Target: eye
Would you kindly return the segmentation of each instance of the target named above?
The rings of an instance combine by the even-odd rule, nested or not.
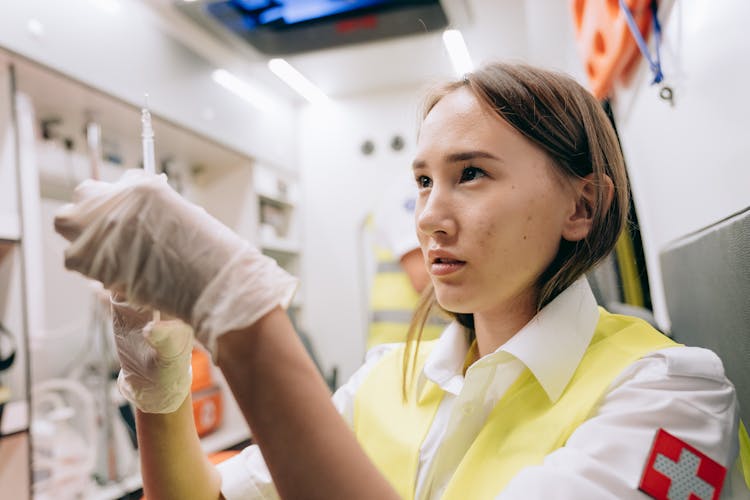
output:
[[[429,177],[422,175],[416,177],[416,182],[418,186],[418,187],[422,189],[431,187],[432,183],[432,181]]]
[[[461,175],[460,182],[468,182],[472,181],[476,179],[487,175],[485,171],[480,168],[472,166],[463,168]]]

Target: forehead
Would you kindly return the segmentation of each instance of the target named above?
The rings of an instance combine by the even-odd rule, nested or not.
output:
[[[446,121],[450,122],[454,122],[458,120],[466,120],[477,119],[488,112],[487,107],[480,104],[478,99],[467,87],[460,87],[439,99],[424,119],[420,131],[428,130],[436,126],[440,126],[444,125]]]
[[[522,140],[524,138],[495,112],[477,98],[468,88],[462,87],[448,94],[439,100],[426,116],[421,125],[417,143],[417,156],[419,157],[435,150],[458,149],[470,148],[475,149],[487,149],[513,139]]]

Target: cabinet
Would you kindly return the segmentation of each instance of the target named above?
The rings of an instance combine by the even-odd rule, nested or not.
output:
[[[277,258],[279,264],[293,274],[298,275],[300,240],[298,220],[298,201],[299,193],[296,179],[292,174],[279,172],[259,164],[255,168],[253,174],[254,193],[257,201],[259,246],[264,253]]]
[[[0,385],[0,491],[9,498],[30,499],[31,471],[30,467],[28,350],[27,346],[28,312],[26,305],[27,296],[25,284],[26,279],[22,241],[21,210],[18,194],[21,184],[16,130],[15,107],[13,100],[14,74],[6,59],[0,53]]]
[[[25,448],[27,454],[13,463],[25,463],[27,472],[21,488],[29,494],[29,459],[39,455],[38,445],[58,446],[55,440],[62,428],[74,444],[81,447],[81,455],[93,463],[85,498],[114,499],[141,488],[137,459],[127,424],[129,408],[118,396],[112,379],[117,370],[107,312],[95,288],[85,279],[64,269],[62,252],[67,243],[53,231],[52,221],[55,211],[70,199],[74,186],[93,175],[92,158],[97,160],[99,178],[114,181],[128,168],[138,168],[141,162],[140,109],[43,67],[0,51],[3,101],[11,100],[10,67],[15,75],[15,86],[27,104],[24,127],[0,114],[0,256],[0,321],[18,335],[19,346],[29,339],[28,357],[21,355],[14,365],[13,378],[0,373],[0,381],[9,380],[20,424],[17,433],[34,434],[35,449]],[[234,150],[185,129],[158,116],[153,116],[157,169],[165,171],[174,188],[273,257],[294,274],[299,274],[295,179]],[[250,432],[219,370],[214,367],[211,374],[221,389],[223,416],[220,426],[200,440],[205,453],[211,453],[235,446],[248,440]],[[25,139],[20,156],[14,149],[21,128]],[[93,123],[101,133],[96,145],[89,141]],[[26,189],[15,175],[23,159]],[[70,394],[52,397],[48,392],[67,386]],[[0,491],[8,491],[2,483],[5,473],[0,471]],[[55,407],[58,401],[66,401],[62,408]],[[10,108],[0,105],[1,114]],[[6,455],[0,452],[0,466]],[[33,420],[27,415],[34,409]]]
[[[299,203],[299,189],[296,177],[293,173],[281,171],[257,163],[253,172],[254,195],[257,207],[258,239],[257,244],[264,254],[276,260],[279,265],[293,275],[300,277],[300,251],[301,245]],[[288,311],[298,330],[303,327],[301,290],[297,290]]]

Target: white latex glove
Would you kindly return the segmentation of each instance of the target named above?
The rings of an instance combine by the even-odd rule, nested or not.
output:
[[[60,208],[55,219],[55,229],[72,243],[65,251],[65,267],[102,282],[106,288],[122,293],[133,303],[151,306],[183,320],[194,328],[196,339],[216,357],[216,339],[221,334],[249,326],[276,306],[287,307],[297,286],[297,280],[280,268],[274,260],[265,256],[199,207],[185,200],[168,186],[165,175],[152,176],[138,170],[129,170],[116,184],[87,180],[75,189],[73,203]]]
[[[189,393],[191,385],[191,354],[193,346],[193,332],[190,326],[179,320],[160,321],[156,322],[151,321],[153,313],[146,307],[133,306],[113,296],[111,303],[115,341],[121,368],[118,378],[118,387],[123,396],[143,412],[152,413],[171,413],[177,410]]]

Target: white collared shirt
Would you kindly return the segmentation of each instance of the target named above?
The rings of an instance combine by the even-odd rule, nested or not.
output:
[[[738,408],[734,388],[724,375],[722,363],[712,351],[689,347],[657,351],[633,363],[614,380],[594,415],[573,432],[565,446],[548,455],[542,464],[522,470],[499,495],[497,499],[643,499],[648,497],[637,489],[657,428],[663,428],[728,468],[733,464],[737,455],[737,428]],[[416,495],[417,499],[438,499],[495,404],[526,367],[530,370],[553,402],[559,398],[579,363],[592,337],[599,315],[595,300],[586,280],[582,278],[558,296],[507,342],[494,352],[477,360],[463,376],[463,366],[469,346],[462,328],[455,323],[449,326],[437,342],[420,375],[420,382],[431,380],[446,392],[420,450]],[[228,500],[256,498],[278,498],[257,446],[251,446],[218,467],[223,477],[222,492]],[[333,397],[333,402],[346,421],[352,424],[356,392],[372,368],[395,344],[374,347],[368,354],[365,363]],[[738,474],[729,474],[721,498],[745,498]]]

